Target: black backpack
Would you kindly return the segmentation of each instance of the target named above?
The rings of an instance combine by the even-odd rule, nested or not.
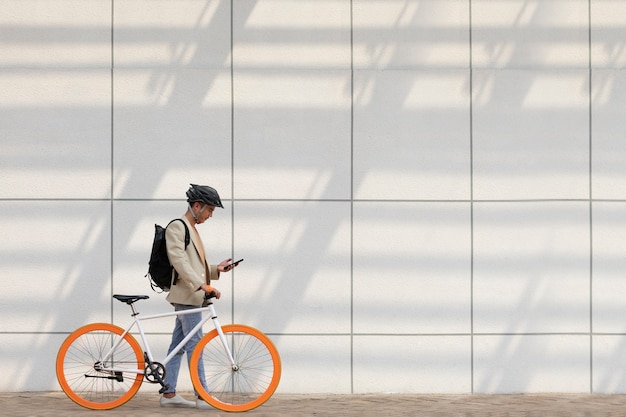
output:
[[[165,233],[166,229],[155,223],[155,232],[149,264],[149,268],[146,277],[149,277],[149,281],[152,288],[155,292],[168,292],[172,283],[172,274],[173,266],[170,264],[167,253]],[[185,250],[190,242],[190,237],[188,227],[182,219],[173,219],[168,225],[175,221],[181,221],[185,228]],[[176,273],[173,283],[175,285],[178,274]],[[155,287],[159,288],[163,291],[157,291]]]

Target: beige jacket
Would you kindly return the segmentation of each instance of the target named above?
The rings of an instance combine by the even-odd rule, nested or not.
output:
[[[167,251],[170,262],[178,273],[178,278],[175,285],[172,285],[166,299],[171,303],[199,306],[203,303],[205,292],[199,289],[202,284],[210,284],[211,280],[215,280],[219,279],[219,273],[217,269],[217,265],[211,265],[206,258],[204,264],[197,248],[200,243],[197,240],[191,225],[185,216],[181,218],[186,224],[189,230],[190,242],[185,250],[185,234],[184,225],[179,221],[172,222],[167,228],[165,234]]]

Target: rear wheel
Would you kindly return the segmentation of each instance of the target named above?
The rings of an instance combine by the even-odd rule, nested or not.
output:
[[[105,323],[94,323],[82,327],[70,334],[61,346],[57,355],[56,366],[57,379],[66,395],[77,404],[90,409],[103,410],[115,408],[129,401],[139,389],[143,381],[144,359],[141,347],[135,338],[128,333],[120,340],[124,330],[117,326]],[[120,343],[108,361],[102,362],[103,358],[119,340]]]
[[[281,374],[281,364],[279,355],[276,348],[267,336],[258,330],[248,326],[234,324],[221,327],[225,336],[236,365],[234,369],[229,360],[216,329],[202,338],[195,348],[191,358],[190,371],[193,384],[199,395],[207,402],[214,407],[224,411],[235,412],[241,412],[251,410],[265,403],[274,393],[279,383]]]

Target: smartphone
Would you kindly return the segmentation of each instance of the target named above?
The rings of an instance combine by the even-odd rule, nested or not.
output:
[[[244,260],[243,258],[239,260],[231,263],[225,266],[224,269],[226,271],[230,270],[233,266],[236,266],[241,262]]]

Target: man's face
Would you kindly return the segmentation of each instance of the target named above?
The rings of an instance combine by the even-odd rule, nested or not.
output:
[[[202,203],[196,203],[197,205],[197,216],[198,218],[197,223],[200,224],[204,222],[208,219],[211,218],[215,209],[215,206],[200,204]]]

